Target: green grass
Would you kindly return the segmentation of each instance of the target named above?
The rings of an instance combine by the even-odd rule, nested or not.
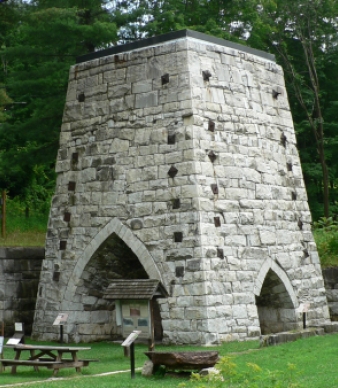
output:
[[[0,236],[0,246],[7,247],[30,247],[34,246],[41,247],[45,246],[46,226],[47,226],[48,216],[39,214],[26,217],[22,212],[18,213],[8,212],[6,219],[6,237]]]
[[[140,372],[137,372],[137,385],[131,383],[129,358],[124,357],[122,345],[106,342],[90,344],[91,350],[80,352],[78,357],[99,359],[100,362],[90,363],[88,367],[83,368],[81,375],[77,374],[74,369],[66,369],[60,370],[58,377],[67,378],[72,378],[71,383],[68,381],[60,381],[52,385],[59,387],[93,387],[97,383],[101,387],[107,386],[114,387],[170,387],[175,387],[172,382],[173,379],[168,377],[161,378],[157,377],[151,378],[145,378],[141,376]],[[11,375],[8,367],[0,376],[0,387],[6,384],[12,384],[33,381],[50,379],[52,371],[41,367],[39,372],[34,371],[32,367],[24,367],[18,367],[17,375]],[[146,345],[140,344],[135,345],[135,359],[136,367],[142,367],[147,358],[144,354],[147,349]],[[258,342],[241,342],[228,344],[228,350],[236,352],[258,347]],[[172,346],[157,346],[155,350],[196,350],[197,348],[193,346],[178,347]],[[117,374],[104,377],[93,377],[93,375],[103,373],[117,371],[126,370],[126,373]],[[4,348],[4,358],[14,358],[14,353],[12,349]],[[50,386],[51,383],[39,385],[39,387]],[[23,352],[24,359],[28,357],[28,352]],[[215,347],[207,348],[204,347],[203,350],[210,349],[215,350]],[[41,344],[53,345],[54,344],[45,342]],[[27,343],[37,343],[33,341],[27,341]],[[81,346],[88,346],[86,344],[80,345]]]
[[[7,233],[6,238],[0,237],[0,246],[3,247],[45,247],[45,232],[34,231],[28,232],[23,232],[17,231],[15,232]]]
[[[43,381],[32,385],[39,387],[63,388],[67,387],[90,388],[97,386],[101,388],[107,387],[130,388],[176,387],[183,383],[188,388],[207,386],[208,387],[281,387],[332,388],[338,386],[337,360],[338,346],[338,334],[308,338],[277,346],[259,349],[258,341],[226,343],[218,347],[204,348],[189,346],[156,346],[156,350],[175,350],[179,351],[188,350],[218,350],[221,356],[232,356],[231,360],[236,364],[237,377],[244,376],[247,381],[240,384],[229,385],[224,382],[220,385],[216,383],[209,383],[203,386],[201,383],[191,382],[186,378],[169,376],[160,376],[148,378],[142,376],[140,371],[137,371],[135,380],[131,380],[130,371],[130,360],[124,357],[122,347],[118,344],[106,342],[90,344],[92,350],[83,352],[80,356],[87,358],[99,358],[100,362],[91,364],[83,369],[81,374],[77,374],[74,369],[65,369],[60,371],[58,377],[63,380],[50,382],[51,371],[43,368],[38,372],[33,371],[31,367],[19,367],[16,375],[11,375],[8,367],[5,372],[0,374],[0,387],[10,384]],[[145,345],[136,344],[136,367],[141,367],[147,358],[143,353],[147,349]],[[128,372],[98,377],[93,376],[100,373],[110,372],[124,370]],[[5,358],[13,358],[15,353],[10,349],[5,349]],[[260,367],[262,371],[257,372]]]

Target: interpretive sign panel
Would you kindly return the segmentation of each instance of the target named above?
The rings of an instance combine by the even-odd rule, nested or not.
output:
[[[53,325],[63,325],[67,322],[68,318],[68,314],[64,313],[59,313],[57,317],[53,323]]]
[[[23,332],[23,323],[19,322],[15,322],[14,326],[15,330],[15,332]]]
[[[19,338],[11,338],[7,341],[7,345],[16,345],[20,343],[21,339]]]
[[[142,331],[135,330],[128,336],[122,344],[123,347],[129,347],[137,338],[141,332]]]
[[[301,313],[305,313],[309,311],[310,307],[310,303],[301,303],[298,308],[297,311]]]

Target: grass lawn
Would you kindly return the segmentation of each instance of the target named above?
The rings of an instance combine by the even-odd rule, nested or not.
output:
[[[6,238],[0,237],[0,247],[44,247],[45,243],[45,237],[46,233],[37,231],[27,232],[14,231],[6,234]]]
[[[41,216],[39,217],[33,216],[26,218],[23,216],[15,216],[10,213],[7,216],[6,229],[5,238],[1,232],[0,237],[0,247],[45,247],[45,241],[48,217],[46,216]]]
[[[51,370],[43,368],[38,372],[33,371],[31,367],[19,367],[16,375],[10,375],[10,367],[0,374],[0,387],[12,384],[32,382],[32,386],[56,388],[74,387],[83,388],[99,386],[100,388],[109,387],[127,388],[132,387],[143,388],[164,387],[211,387],[281,387],[333,388],[338,386],[337,360],[338,350],[338,334],[308,338],[277,346],[259,349],[258,341],[226,343],[218,347],[204,348],[188,346],[156,346],[156,350],[174,350],[178,351],[189,350],[218,350],[221,356],[231,356],[231,360],[236,366],[228,367],[227,378],[232,373],[231,381],[205,383],[201,382],[191,382],[186,378],[170,376],[157,376],[150,378],[143,377],[140,371],[137,371],[135,380],[131,380],[129,369],[130,365],[130,359],[124,357],[122,347],[118,344],[106,342],[90,344],[92,350],[80,352],[80,357],[89,358],[99,358],[100,362],[91,364],[83,369],[81,374],[77,374],[74,369],[64,369],[60,371],[57,378],[51,381]],[[147,358],[143,353],[148,348],[144,345],[136,344],[136,367],[141,367]],[[4,352],[4,358],[14,358],[14,351],[6,348]],[[100,376],[94,376],[97,374],[123,370],[129,372]]]

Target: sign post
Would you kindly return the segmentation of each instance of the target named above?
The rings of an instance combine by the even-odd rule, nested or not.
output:
[[[67,322],[68,318],[68,314],[64,313],[59,313],[54,322],[53,321],[53,325],[54,325],[60,326],[60,342],[62,345],[63,341],[63,325]]]
[[[301,313],[302,313],[303,323],[303,329],[306,329],[306,314],[309,310],[310,306],[310,303],[301,303],[298,308],[297,311]]]
[[[3,359],[3,348],[4,340],[4,336],[0,336],[0,360]],[[0,365],[0,371],[1,373],[4,369],[3,365],[2,367],[2,362]]]
[[[134,342],[137,338],[141,332],[142,331],[134,330],[125,340],[122,344],[123,347],[129,347],[130,349],[130,356],[131,374],[131,378],[134,379],[135,377],[135,355]]]
[[[16,345],[20,343],[24,344],[25,343],[24,332],[24,324],[21,322],[15,322],[14,325],[14,329],[15,331],[12,337],[8,340],[6,345]]]

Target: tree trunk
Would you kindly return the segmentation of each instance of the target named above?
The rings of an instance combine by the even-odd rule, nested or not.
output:
[[[330,201],[329,194],[330,184],[328,170],[326,162],[324,144],[324,135],[323,120],[320,103],[318,89],[316,91],[316,111],[318,118],[312,121],[313,128],[316,140],[318,153],[323,175],[323,189],[324,211],[324,215],[327,219],[329,216]]]
[[[323,141],[319,141],[321,142],[317,142],[317,147],[321,166],[323,175],[323,191],[324,211],[324,215],[326,218],[329,217],[329,210],[330,206],[329,201],[329,178],[328,169],[326,163],[324,151]]]
[[[2,193],[2,197],[1,214],[2,218],[1,219],[1,223],[2,237],[5,238],[6,238],[6,190],[3,190]]]

